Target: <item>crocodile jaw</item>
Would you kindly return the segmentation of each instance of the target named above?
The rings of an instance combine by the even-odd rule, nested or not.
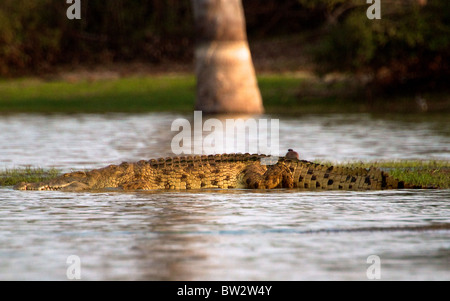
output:
[[[27,190],[50,191],[72,191],[83,190],[87,185],[77,181],[72,181],[70,182],[60,183],[56,184],[48,183],[27,183],[23,182],[16,185],[15,189],[22,190]]]

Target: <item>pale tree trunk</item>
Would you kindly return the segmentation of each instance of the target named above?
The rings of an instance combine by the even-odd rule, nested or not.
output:
[[[197,80],[197,93],[196,110],[201,110],[205,113],[247,113],[256,114],[263,113],[264,109],[247,40],[244,15],[241,0],[191,0],[194,12],[197,42],[195,52],[195,69]]]

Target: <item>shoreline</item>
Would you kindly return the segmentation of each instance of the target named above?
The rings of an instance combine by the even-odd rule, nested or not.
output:
[[[119,112],[124,113],[173,111],[178,112],[189,112],[194,110],[196,87],[196,79],[192,73],[181,72],[154,74],[136,73],[124,74],[104,71],[90,72],[85,71],[50,77],[32,77],[9,79],[0,79],[0,114],[15,113],[100,113]],[[357,82],[352,76],[338,75],[318,77],[309,72],[287,72],[277,73],[260,73],[257,77],[266,112],[270,114],[362,113],[437,113],[450,112],[450,99],[445,92],[424,93],[420,95],[408,94],[372,98],[366,96],[362,84]]]

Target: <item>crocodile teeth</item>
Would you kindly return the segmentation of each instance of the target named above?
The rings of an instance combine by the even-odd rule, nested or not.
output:
[[[42,191],[55,191],[60,190],[64,187],[62,186],[53,186],[45,185],[47,186],[42,186],[37,188],[37,190]]]

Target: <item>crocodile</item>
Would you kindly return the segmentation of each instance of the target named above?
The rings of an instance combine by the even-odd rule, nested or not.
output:
[[[377,168],[353,168],[329,166],[295,158],[279,157],[277,162],[271,166],[261,163],[270,156],[255,154],[224,154],[222,155],[204,155],[180,157],[172,157],[138,161],[134,163],[123,163],[89,171],[78,171],[64,174],[56,178],[44,182],[26,183],[22,182],[14,187],[19,190],[51,190],[72,191],[99,190],[113,188],[124,190],[182,189],[230,189],[234,188],[257,189],[294,188],[312,190],[372,190],[414,188],[422,188],[405,183]]]

